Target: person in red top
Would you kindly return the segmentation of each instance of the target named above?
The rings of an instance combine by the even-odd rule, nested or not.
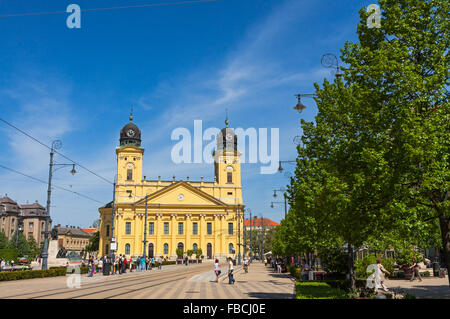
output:
[[[123,264],[123,273],[126,273],[127,265],[127,260],[125,256],[124,255]]]

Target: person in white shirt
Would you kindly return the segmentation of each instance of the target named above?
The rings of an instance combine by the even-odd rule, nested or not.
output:
[[[0,267],[2,270],[5,269],[5,260],[3,259],[1,259],[1,266]]]
[[[221,271],[219,267],[219,261],[220,260],[216,259],[214,265],[214,270],[216,277],[215,282],[218,283],[218,279],[220,274],[221,274]]]
[[[233,262],[231,257],[229,257],[228,260],[229,260],[228,265],[228,270],[229,284],[234,284],[235,280],[233,277]]]
[[[248,259],[244,258],[243,265],[244,265],[244,269],[247,274],[248,271],[248,266],[249,264]]]
[[[374,272],[375,277],[375,281],[376,289],[382,288],[384,291],[388,291],[388,289],[384,283],[385,279],[385,275],[383,274],[388,273],[386,274],[390,275],[390,272],[385,269],[381,264],[381,260],[379,257],[377,260],[377,264],[375,268],[375,274]]]

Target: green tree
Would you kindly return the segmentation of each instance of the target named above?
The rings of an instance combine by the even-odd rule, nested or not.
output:
[[[31,259],[35,259],[40,253],[40,248],[39,246],[34,238],[35,237],[29,237],[27,241],[29,248],[29,256]]]
[[[448,264],[450,243],[447,193],[449,181],[449,127],[448,97],[445,89],[448,85],[449,5],[446,1],[379,0],[382,11],[381,28],[369,29],[367,22],[368,14],[364,7],[360,12],[361,21],[358,25],[359,43],[346,42],[341,58],[344,62],[343,77],[337,78],[331,83],[325,80],[322,87],[315,83],[318,112],[314,123],[303,122],[303,146],[299,146],[296,173],[289,191],[292,218],[285,226],[301,236],[297,246],[289,237],[292,232],[285,230],[285,250],[290,246],[301,251],[329,244],[333,239],[346,242],[348,258],[348,273],[355,288],[353,251],[370,239],[389,234],[407,238],[425,238],[432,230],[427,225],[434,217],[439,219],[446,259]]]
[[[96,231],[89,239],[89,243],[86,247],[86,252],[94,252],[99,250],[99,238],[100,234],[99,231]]]
[[[17,252],[19,257],[28,256],[30,257],[32,253],[28,242],[24,235],[20,232],[18,233],[17,242],[16,241],[17,232],[14,232],[9,242],[8,243],[6,248],[13,249],[17,249]]]
[[[3,249],[7,247],[8,243],[8,239],[6,235],[3,231],[0,231],[0,249]]]
[[[394,169],[395,191],[392,197],[397,200],[396,207],[403,223],[399,223],[400,230],[407,236],[412,233],[417,236],[428,235],[427,223],[435,224],[435,220],[439,221],[442,245],[447,266],[450,267],[450,220],[448,194],[450,180],[449,163],[450,117],[447,88],[449,84],[449,16],[450,6],[448,1],[436,0],[419,1],[395,0],[379,0],[383,15],[380,29],[368,29],[366,22],[367,13],[361,12],[361,21],[358,27],[360,44],[347,43],[343,52],[343,60],[348,66],[345,71],[345,79],[355,86],[364,88],[371,91],[378,107],[377,117],[373,119],[383,124],[384,130],[379,132],[384,138],[383,146],[388,150],[383,158]]]

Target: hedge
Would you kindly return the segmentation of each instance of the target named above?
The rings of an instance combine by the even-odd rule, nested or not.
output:
[[[30,270],[20,271],[0,272],[0,281],[20,280],[23,279],[42,278],[47,277],[64,276],[69,273],[67,267],[51,267],[47,270]],[[84,274],[88,273],[89,269],[88,267],[80,267],[80,274]],[[75,273],[75,269],[73,267],[71,273]]]
[[[62,276],[66,275],[66,267],[57,267],[59,268],[54,268],[46,270],[34,270],[18,271],[4,272],[0,272],[0,281],[5,281],[25,279],[40,278],[49,277]]]
[[[347,292],[338,288],[332,287],[326,282],[310,281],[303,282],[296,282],[296,289],[297,299],[345,299],[350,297]]]

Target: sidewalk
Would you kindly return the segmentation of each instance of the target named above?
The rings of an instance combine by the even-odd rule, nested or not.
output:
[[[433,277],[423,277],[421,283],[417,280],[412,281],[408,280],[395,279],[388,280],[385,282],[390,291],[394,291],[394,292],[407,294],[412,294],[421,299],[432,299],[436,298],[441,299],[450,299],[450,289],[447,275],[445,278]]]

